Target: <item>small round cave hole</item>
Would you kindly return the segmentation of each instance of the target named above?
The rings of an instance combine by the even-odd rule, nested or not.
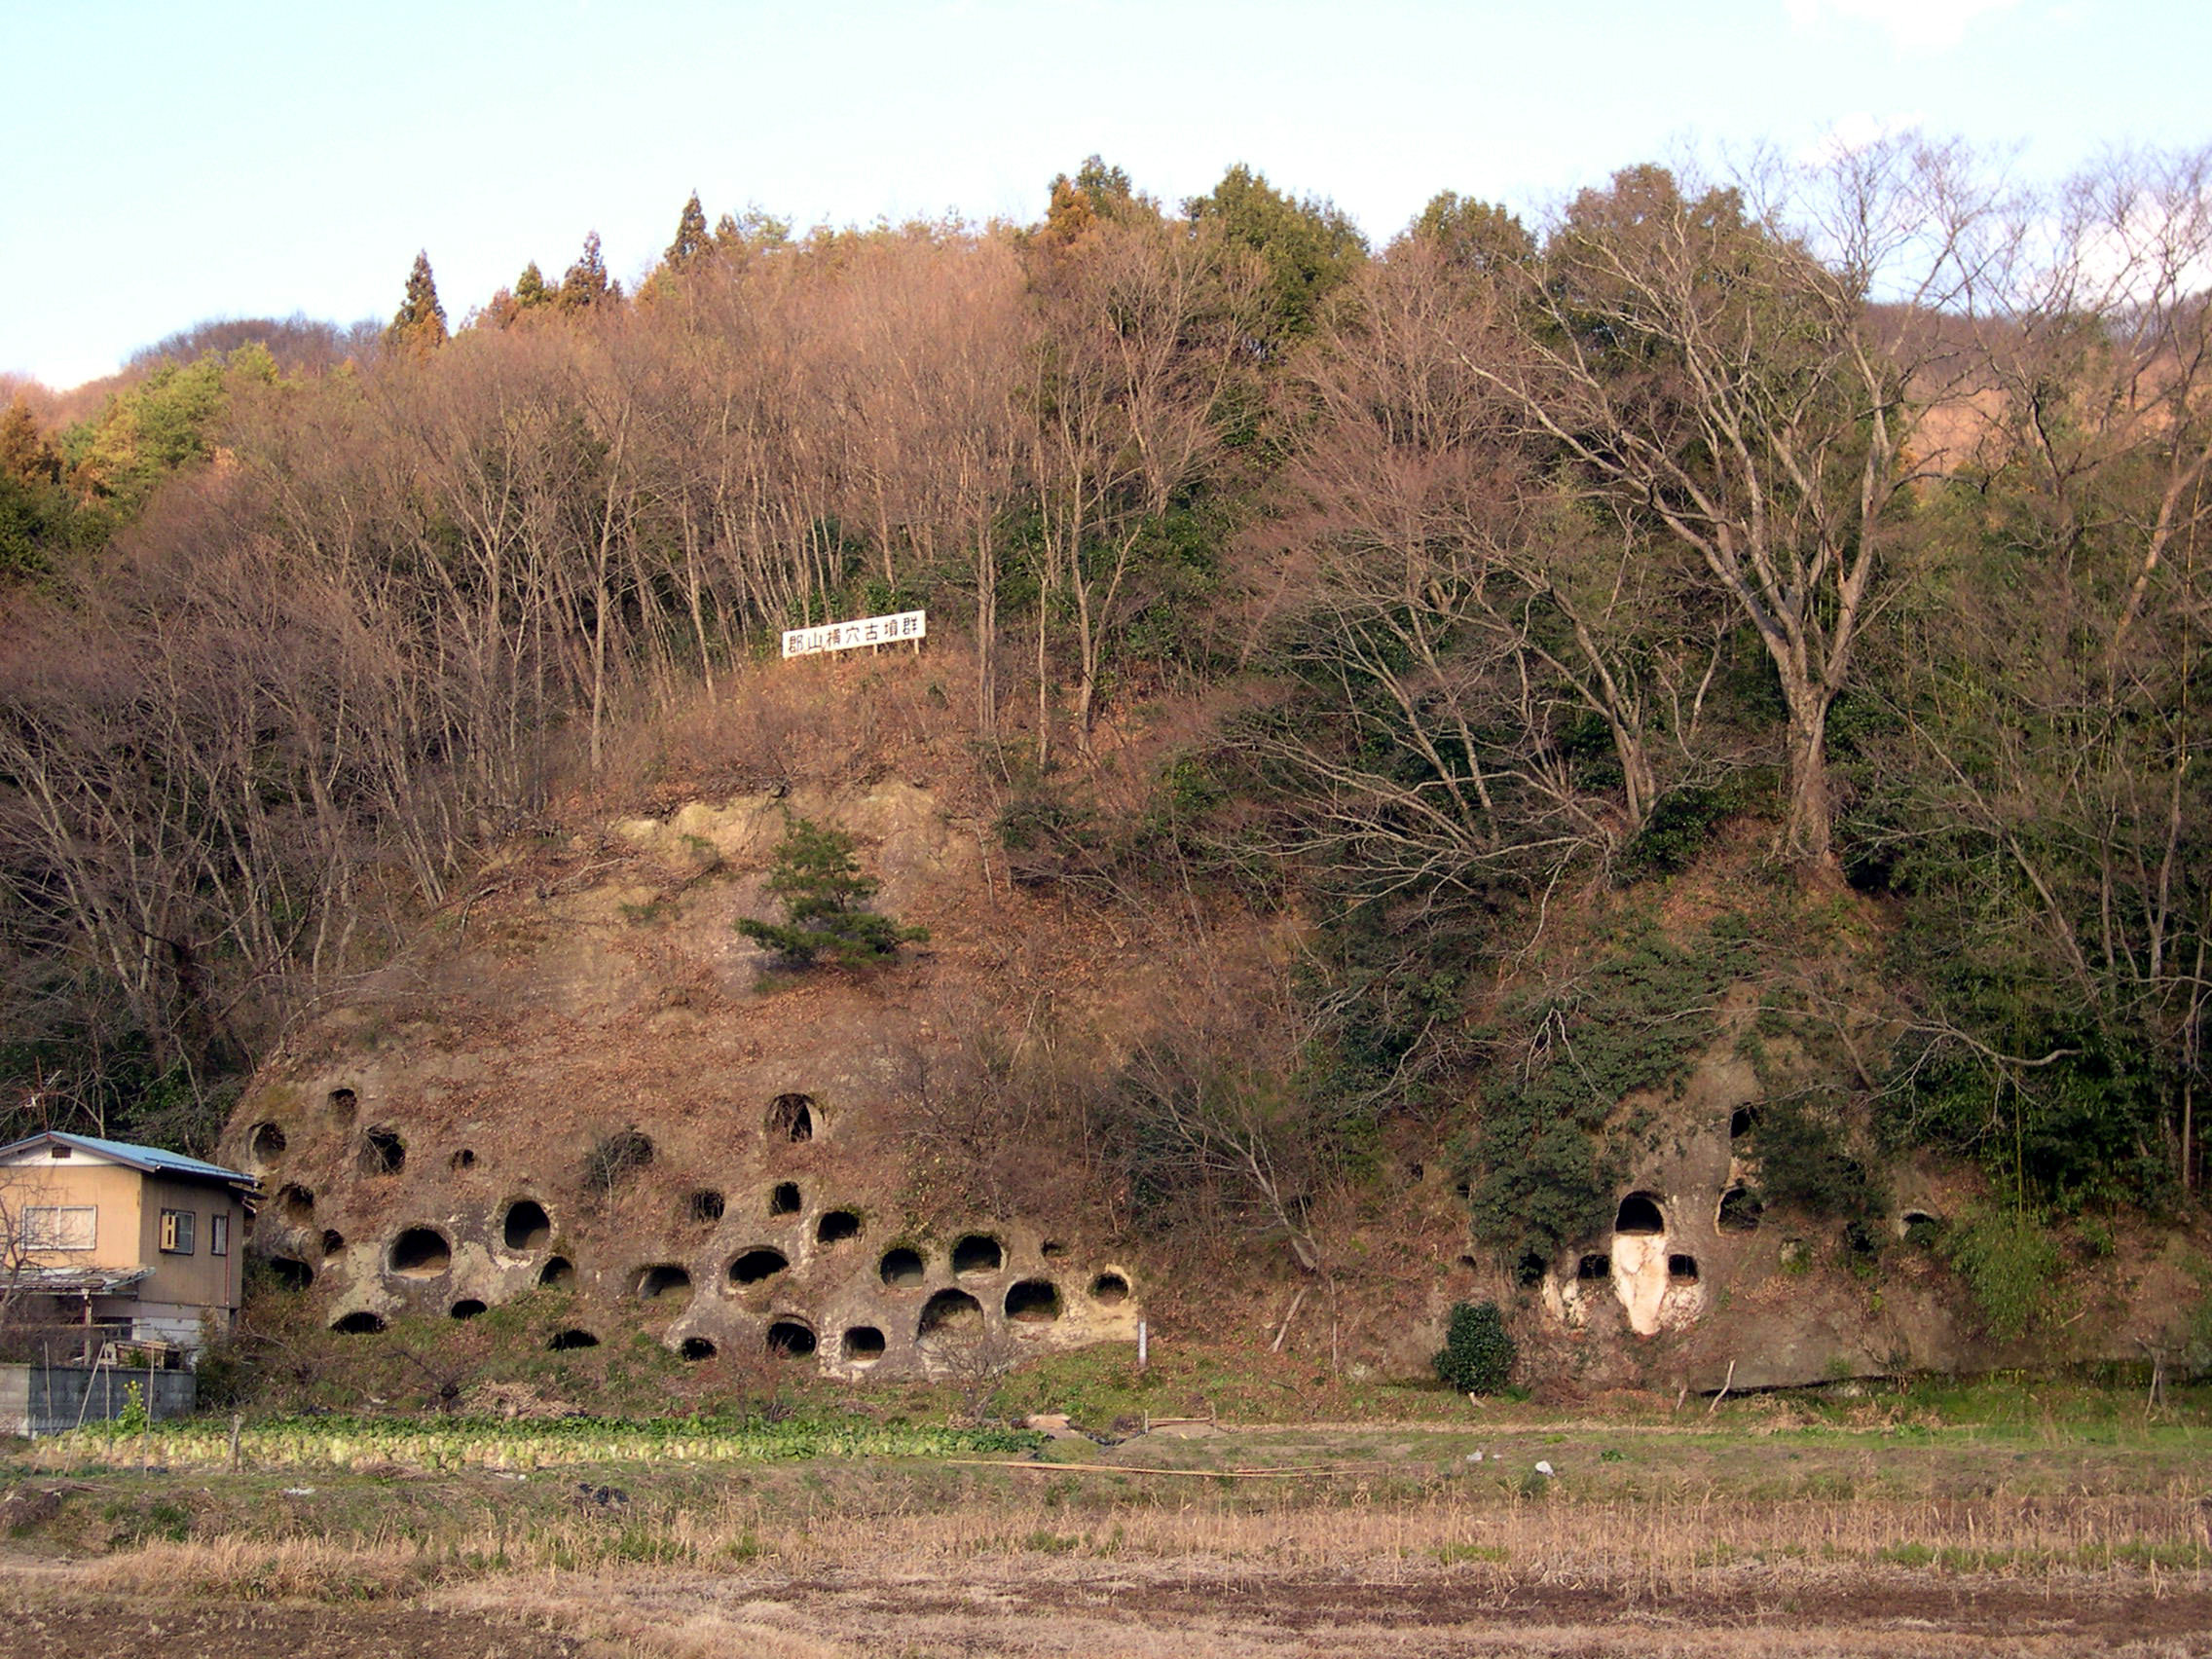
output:
[[[810,1142],[815,1137],[818,1126],[819,1111],[810,1095],[795,1092],[780,1094],[772,1101],[768,1116],[767,1130],[771,1138],[796,1143]]]
[[[546,1344],[549,1351],[563,1351],[594,1347],[600,1345],[600,1339],[591,1331],[581,1328],[569,1328],[556,1333]]]
[[[1129,1300],[1130,1288],[1127,1278],[1118,1272],[1107,1271],[1095,1276],[1089,1287],[1089,1294],[1092,1301],[1102,1306],[1119,1306]]]
[[[1045,1239],[1040,1246],[1040,1254],[1042,1259],[1048,1262],[1059,1262],[1065,1257],[1066,1251],[1064,1244],[1056,1239]]]
[[[951,1263],[955,1274],[964,1275],[998,1272],[1005,1262],[1003,1248],[997,1239],[986,1235],[969,1235],[958,1239],[952,1248]]]
[[[1699,1280],[1699,1266],[1695,1258],[1686,1254],[1671,1254],[1668,1258],[1668,1275],[1671,1282],[1679,1283],[1693,1283]]]
[[[322,1253],[326,1256],[338,1254],[345,1248],[346,1241],[342,1233],[334,1229],[323,1231],[320,1241]]]
[[[402,1172],[406,1159],[406,1150],[403,1139],[397,1130],[387,1125],[376,1125],[364,1131],[358,1151],[356,1161],[359,1173],[372,1176],[392,1175]]]
[[[831,1210],[824,1214],[819,1220],[816,1231],[817,1243],[833,1244],[857,1239],[861,1235],[862,1228],[859,1216],[851,1210]]]
[[[879,1328],[871,1326],[856,1326],[846,1330],[841,1340],[840,1349],[844,1362],[859,1367],[872,1366],[882,1357],[886,1348],[886,1338]]]
[[[639,1270],[636,1281],[636,1293],[639,1299],[648,1301],[689,1289],[691,1284],[690,1272],[681,1265],[664,1263],[649,1265]]]
[[[405,1230],[395,1236],[389,1250],[388,1264],[391,1272],[397,1275],[414,1278],[435,1277],[447,1272],[451,1263],[451,1246],[444,1235],[432,1228],[419,1227]]]
[[[1602,1253],[1583,1254],[1577,1263],[1576,1279],[1583,1282],[1609,1281],[1611,1274],[1611,1262],[1609,1256]]]
[[[685,1211],[690,1222],[700,1225],[708,1225],[720,1221],[725,1213],[726,1201],[723,1193],[717,1190],[703,1189],[691,1193],[685,1201]]]
[[[634,1126],[601,1136],[584,1156],[581,1180],[587,1191],[604,1197],[610,1194],[638,1171],[650,1166],[655,1160],[655,1148],[651,1138]]]
[[[277,1197],[277,1208],[284,1221],[293,1227],[305,1227],[313,1221],[314,1210],[314,1196],[312,1190],[296,1183],[286,1185],[279,1190]]]
[[[771,1355],[784,1358],[800,1358],[816,1352],[817,1339],[814,1331],[802,1322],[793,1319],[780,1319],[771,1323],[765,1336],[765,1348]]]
[[[1729,1124],[1730,1139],[1741,1139],[1758,1126],[1762,1115],[1756,1106],[1746,1105],[1735,1108],[1731,1114]]]
[[[799,1186],[793,1182],[781,1182],[773,1187],[769,1196],[768,1214],[772,1217],[780,1217],[798,1213],[803,1205]]]
[[[1048,1323],[1057,1319],[1063,1310],[1058,1288],[1048,1279],[1021,1280],[1009,1288],[1003,1307],[1008,1319],[1029,1323]]]
[[[748,1285],[762,1282],[786,1271],[790,1260],[780,1251],[769,1248],[757,1248],[744,1253],[733,1260],[728,1269],[728,1278],[733,1284]]]
[[[281,1289],[293,1292],[305,1291],[312,1285],[314,1273],[308,1263],[292,1257],[276,1256],[268,1260],[269,1274]]]
[[[682,1340],[679,1347],[680,1357],[687,1361],[701,1361],[714,1358],[719,1350],[714,1341],[705,1337],[693,1336]]]
[[[451,1156],[450,1166],[453,1171],[458,1173],[472,1169],[477,1161],[477,1157],[472,1149],[464,1147],[458,1150]]]
[[[1758,1228],[1763,1212],[1763,1203],[1748,1189],[1738,1185],[1726,1191],[1720,1198],[1716,1214],[1716,1227],[1719,1232],[1742,1234],[1753,1232]]]
[[[332,1121],[340,1126],[350,1126],[357,1111],[358,1099],[356,1091],[350,1088],[342,1087],[331,1089],[326,1096],[326,1109]]]
[[[1903,1211],[1900,1217],[1904,1241],[1909,1245],[1918,1248],[1933,1249],[1940,1239],[1943,1225],[1939,1217],[1924,1210],[1915,1209]]]
[[[918,1288],[925,1280],[925,1266],[921,1255],[913,1249],[902,1246],[887,1251],[879,1263],[879,1275],[883,1284],[893,1288]]]
[[[510,1201],[500,1226],[502,1239],[508,1250],[527,1253],[542,1248],[550,1242],[552,1231],[549,1215],[542,1205],[532,1199],[523,1198]]]
[[[458,1321],[465,1321],[478,1317],[488,1310],[486,1303],[481,1300],[472,1298],[463,1298],[453,1303],[449,1310],[450,1317]]]
[[[375,1334],[384,1332],[387,1327],[386,1321],[382,1315],[365,1309],[346,1313],[332,1322],[329,1329],[340,1334]]]
[[[572,1289],[575,1283],[576,1273],[573,1264],[564,1257],[556,1255],[547,1260],[539,1273],[537,1282],[542,1286],[560,1289]]]
[[[917,1328],[918,1339],[927,1346],[941,1342],[971,1340],[980,1335],[983,1327],[982,1308],[976,1298],[963,1290],[942,1289],[931,1297],[922,1309]]]
[[[1666,1231],[1664,1215],[1657,1198],[1649,1193],[1634,1192],[1623,1198],[1618,1208],[1614,1228],[1616,1234],[1631,1235],[1659,1235]]]
[[[283,1155],[289,1143],[283,1129],[276,1124],[266,1122],[256,1125],[250,1134],[249,1153],[256,1161],[269,1162]]]

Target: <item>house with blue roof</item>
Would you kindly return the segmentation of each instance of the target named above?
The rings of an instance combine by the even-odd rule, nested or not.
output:
[[[75,1340],[94,1358],[98,1345],[113,1343],[165,1349],[188,1362],[207,1338],[229,1331],[241,1302],[243,1241],[258,1183],[248,1174],[157,1148],[58,1131],[45,1131],[0,1148],[0,1300],[13,1332],[39,1332],[47,1350]]]

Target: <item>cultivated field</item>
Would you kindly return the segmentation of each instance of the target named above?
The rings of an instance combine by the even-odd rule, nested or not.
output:
[[[1773,1399],[1623,1409],[1583,1421],[1502,1403],[1448,1423],[1276,1427],[1165,1422],[1117,1444],[876,1423],[676,1424],[625,1432],[586,1422],[249,1425],[231,1469],[228,1427],[21,1446],[0,1456],[0,1653],[45,1656],[164,1652],[311,1656],[525,1654],[889,1659],[927,1655],[1675,1655],[2212,1654],[2212,1434],[2196,1402],[2148,1415],[2136,1395],[2019,1387],[1812,1404]]]

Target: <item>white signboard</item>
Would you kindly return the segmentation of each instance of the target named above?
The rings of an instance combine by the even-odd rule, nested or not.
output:
[[[913,611],[784,631],[782,637],[782,656],[788,658],[859,647],[921,641],[926,635],[926,611]]]

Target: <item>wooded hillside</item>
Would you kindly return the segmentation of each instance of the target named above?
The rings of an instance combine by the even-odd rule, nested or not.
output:
[[[1804,1203],[1849,1211],[1898,1148],[1934,1147],[1979,1161],[2018,1212],[2192,1204],[2200,1179],[2212,825],[2204,769],[2212,395],[2212,187],[2205,155],[2133,154],[2052,191],[2019,190],[1961,148],[1904,137],[1821,163],[1701,182],[1635,166],[1540,225],[1447,192],[1387,247],[1239,166],[1210,194],[1168,207],[1097,160],[1054,183],[1041,223],[815,232],[684,209],[665,259],[626,295],[592,240],[558,281],[532,268],[454,327],[424,257],[382,339],[291,325],[260,341],[183,335],[99,411],[59,430],[27,399],[0,419],[0,1066],[9,1120],[205,1145],[233,1090],[286,1020],[451,900],[489,846],[641,784],[639,734],[760,671],[782,627],[926,606],[933,646],[974,658],[963,718],[1003,800],[999,837],[1022,878],[1105,905],[1280,907],[1306,918],[1313,945],[1275,1029],[1150,1046],[1122,1086],[1167,1113],[1352,1178],[1394,1120],[1461,1127],[1479,1235],[1510,1259],[1527,1234],[1515,1184],[1594,1191],[1604,1107],[1643,1075],[1605,1046],[1644,1051],[1763,955],[1765,1018],[1849,1078],[1770,1117]],[[1849,975],[1789,973],[1790,937],[1598,940],[1569,980],[1497,999],[1534,940],[1607,895],[1725,857],[1799,920],[1830,900],[1875,916]]]

